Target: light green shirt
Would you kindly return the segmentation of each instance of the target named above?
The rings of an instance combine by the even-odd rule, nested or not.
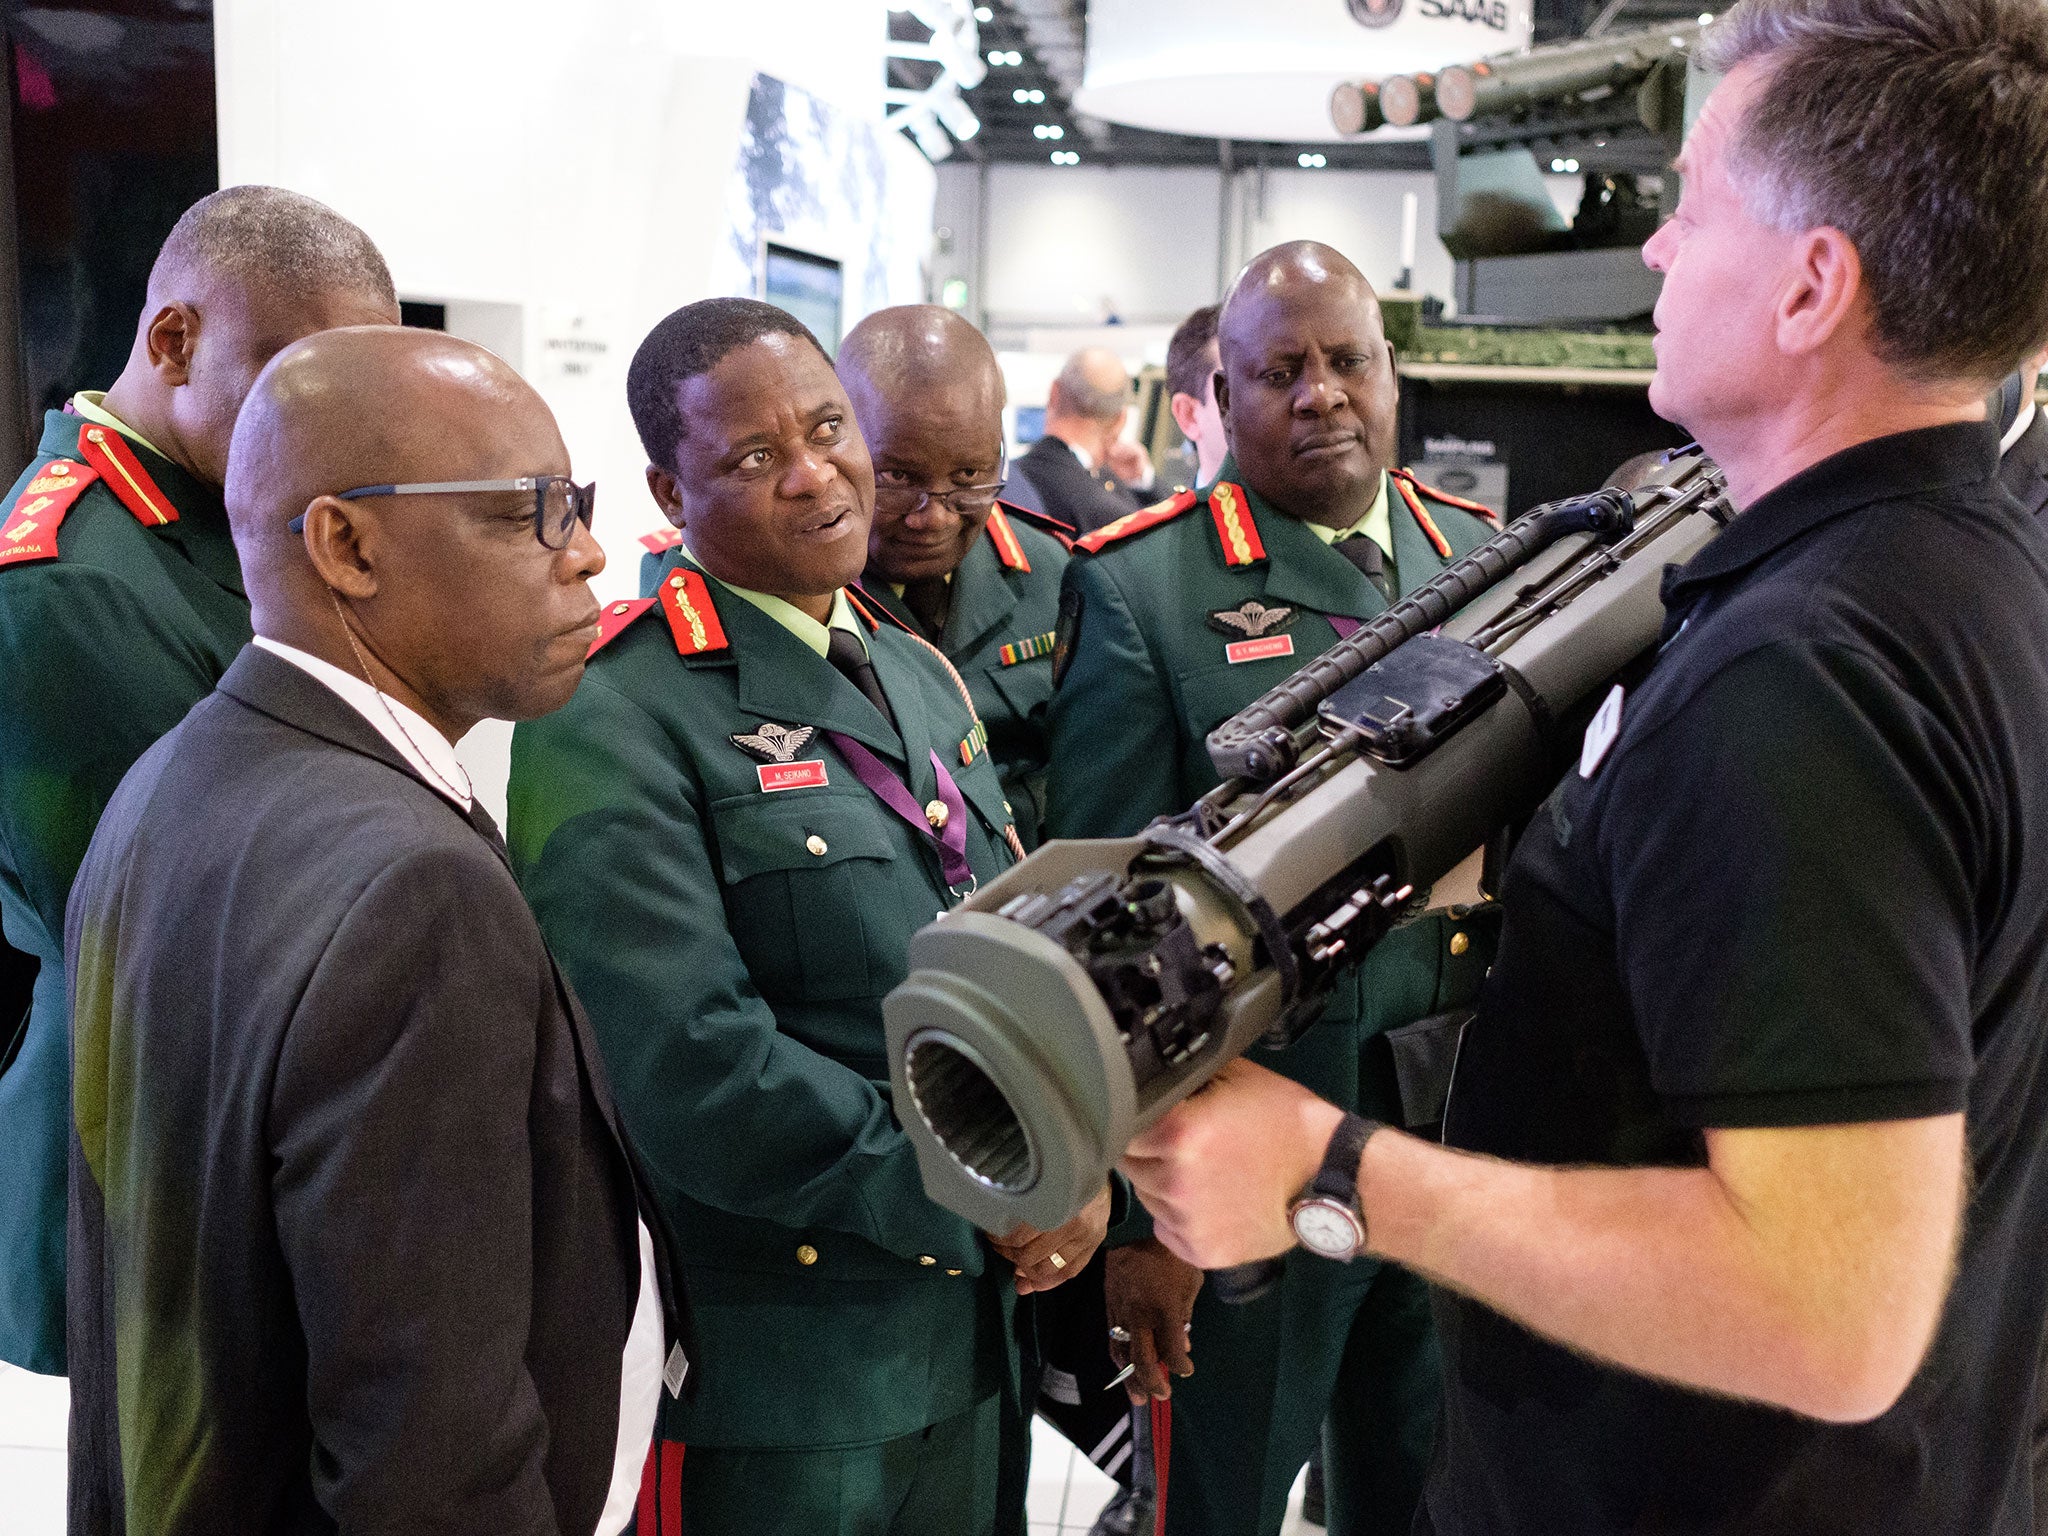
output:
[[[748,602],[791,632],[821,657],[827,657],[831,629],[842,629],[852,633],[866,650],[865,634],[853,612],[843,589],[835,592],[829,624],[822,624],[783,598],[747,589],[725,582],[708,572],[694,556],[686,542],[677,546],[682,556],[710,579]]]
[[[1383,471],[1379,488],[1373,503],[1357,521],[1345,528],[1333,528],[1312,521],[1306,525],[1324,544],[1332,544],[1346,538],[1359,535],[1369,536],[1385,551],[1390,564],[1392,559],[1392,541],[1387,478]]]
[[[170,457],[103,407],[104,391],[81,391],[73,395],[70,403],[73,411],[83,419],[115,430],[163,458]]]

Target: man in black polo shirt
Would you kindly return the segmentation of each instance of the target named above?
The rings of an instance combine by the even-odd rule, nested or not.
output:
[[[1502,945],[1450,1095],[1446,1149],[1359,1122],[1244,1061],[1134,1144],[1126,1163],[1169,1246],[1205,1267],[1250,1260],[1291,1244],[1290,1201],[1320,1169],[1357,1176],[1364,1249],[1435,1278],[1446,1359],[1446,1431],[1417,1530],[1436,1533],[1897,1532],[2016,1536],[2032,1527],[2026,1456],[2048,1255],[2048,538],[1995,484],[1998,442],[1981,398],[2048,335],[2048,12],[2034,0],[1744,0],[1709,35],[1724,75],[1681,156],[1684,201],[1644,254],[1664,274],[1653,403],[1721,461],[1741,517],[1668,584],[1664,649],[1588,733],[1581,758],[1528,828],[1507,875]]]

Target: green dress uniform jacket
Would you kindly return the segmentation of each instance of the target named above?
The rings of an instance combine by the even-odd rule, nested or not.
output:
[[[886,580],[863,579],[860,595],[886,610],[897,622],[936,643],[968,684],[1025,848],[1035,848],[1041,839],[1048,743],[1048,711],[1053,692],[1051,659],[1063,575],[1068,561],[1070,531],[1054,519],[1004,504],[995,508],[985,529],[953,574],[951,603],[942,634],[932,636]]]
[[[1351,561],[1239,483],[1229,460],[1213,485],[1146,509],[1079,540],[1064,583],[1058,687],[1050,713],[1049,837],[1123,836],[1187,807],[1219,782],[1204,747],[1208,732],[1340,639],[1339,620],[1369,621],[1389,603]],[[1196,1375],[1176,1385],[1167,1528],[1176,1536],[1244,1536],[1278,1531],[1288,1492],[1335,1397],[1350,1399],[1332,1419],[1332,1510],[1368,1501],[1385,1515],[1347,1528],[1407,1530],[1432,1440],[1439,1379],[1423,1284],[1403,1272],[1371,1263],[1335,1264],[1296,1251],[1281,1286],[1249,1306],[1223,1306],[1204,1288],[1193,1319]],[[1340,984],[1316,1026],[1286,1050],[1253,1057],[1336,1103],[1399,1125],[1405,1120],[1385,1031],[1472,1003],[1492,954],[1493,915],[1431,915],[1394,931]],[[1411,591],[1494,534],[1482,508],[1440,495],[1397,470],[1389,478],[1389,517],[1400,592]],[[1127,1242],[1145,1234],[1142,1211],[1111,1236]]]
[[[0,1358],[39,1373],[65,1371],[65,1213],[70,1104],[69,1048],[63,941],[66,904],[74,877],[106,802],[132,763],[210,691],[252,633],[248,606],[220,492],[117,430],[63,411],[51,411],[34,460],[10,493],[0,533],[0,671],[8,685],[0,726],[0,916],[7,942],[40,964],[27,1017],[0,1019],[0,1326]]]
[[[902,780],[920,808],[944,804],[935,756],[956,782],[973,880],[986,880],[1014,862],[1002,788],[961,688],[927,644],[887,625],[866,637],[874,670],[896,718],[895,730],[845,676],[782,624],[671,553],[660,571],[659,598],[606,605],[603,635],[577,693],[559,713],[516,729],[510,767],[508,844],[524,890],[593,1023],[624,1122],[676,1237],[699,1343],[693,1393],[664,1405],[663,1436],[695,1446],[824,1448],[870,1444],[922,1430],[1016,1388],[1013,1276],[971,1225],[925,1197],[912,1147],[891,1114],[881,998],[905,976],[910,935],[956,903],[929,827],[913,828],[868,787],[830,733],[851,738]]]

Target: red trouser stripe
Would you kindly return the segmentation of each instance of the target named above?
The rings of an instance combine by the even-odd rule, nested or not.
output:
[[[1154,1536],[1165,1536],[1172,1432],[1172,1413],[1170,1401],[1153,1399],[1150,1404],[1153,1453],[1155,1462],[1156,1511]]]
[[[681,1536],[682,1526],[680,1507],[682,1470],[686,1448],[683,1442],[663,1440],[657,1437],[650,1446],[636,1511],[636,1536]]]

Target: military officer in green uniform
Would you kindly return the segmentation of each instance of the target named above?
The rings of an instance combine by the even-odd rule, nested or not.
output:
[[[992,347],[970,323],[940,306],[884,309],[858,323],[841,344],[836,365],[875,465],[875,511],[861,593],[893,619],[940,648],[968,685],[1026,850],[1038,845],[1043,808],[1047,710],[1052,694],[1051,653],[1071,530],[1053,518],[998,501],[1003,482],[1003,379]]]
[[[252,633],[248,606],[222,500],[228,444],[239,405],[267,359],[297,338],[338,325],[398,323],[398,307],[388,269],[367,235],[319,203],[275,188],[237,187],[203,198],[180,218],[155,260],[130,361],[109,390],[77,394],[65,410],[48,412],[36,454],[0,510],[0,669],[9,681],[0,714],[0,917],[8,944],[39,963],[28,1016],[0,1019],[0,1359],[43,1373],[63,1373],[67,1162],[70,1098],[63,934],[69,888],[106,801],[132,762],[211,689]]]
[[[1065,1228],[990,1240],[924,1196],[913,1152],[891,1113],[880,999],[906,974],[909,937],[1016,858],[1016,829],[965,689],[931,645],[893,625],[864,623],[844,593],[866,561],[875,482],[853,413],[820,345],[796,319],[755,300],[715,299],[684,307],[655,327],[632,361],[628,390],[656,501],[685,537],[662,561],[655,598],[609,604],[586,679],[565,709],[514,733],[508,839],[524,888],[593,1022],[622,1114],[678,1239],[696,1321],[694,1392],[666,1406],[651,1490],[665,1531],[770,1533],[1019,1531],[1023,1522],[1014,1302],[1085,1266],[1108,1222],[1108,1192]]]
[[[1393,467],[1397,383],[1373,292],[1352,264],[1329,247],[1301,242],[1255,257],[1233,286],[1221,316],[1217,394],[1232,452],[1214,481],[1079,539],[1064,585],[1059,685],[1053,704],[1048,833],[1057,837],[1124,835],[1188,805],[1218,782],[1203,746],[1209,730],[1493,533],[1485,509],[1436,494]],[[1422,1281],[1391,1267],[1290,1255],[1282,1284],[1242,1308],[1215,1302],[1193,1271],[1146,1234],[1125,1226],[1107,1258],[1110,1316],[1149,1391],[1164,1396],[1170,1374],[1194,1371],[1174,1388],[1167,1529],[1179,1536],[1271,1536],[1279,1530],[1289,1488],[1330,1412],[1329,1484],[1333,1531],[1407,1532],[1433,1439],[1440,1378]],[[1422,918],[1392,933],[1340,989],[1317,1026],[1267,1063],[1362,1113],[1402,1123],[1392,1056],[1380,1034],[1470,1002],[1490,953],[1490,913]]]

